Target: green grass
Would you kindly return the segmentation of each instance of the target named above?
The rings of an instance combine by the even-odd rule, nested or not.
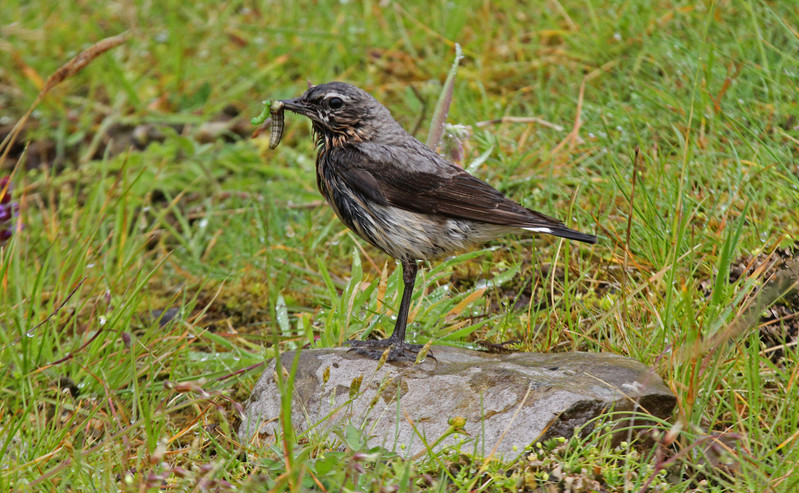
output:
[[[795,340],[776,363],[760,343],[758,315],[776,299],[758,294],[773,271],[760,268],[729,282],[729,267],[792,244],[799,235],[799,133],[796,98],[799,87],[799,11],[789,2],[579,2],[449,2],[190,3],[65,2],[54,11],[49,2],[9,0],[0,12],[0,126],[12,126],[35,100],[44,80],[71,57],[103,38],[130,30],[130,38],[48,93],[34,112],[1,174],[12,169],[22,228],[0,251],[0,488],[14,491],[223,488],[377,491],[382,483],[407,491],[506,491],[563,487],[569,481],[595,482],[607,491],[637,491],[648,484],[663,491],[795,491],[799,486],[797,354]],[[414,298],[410,334],[417,340],[474,347],[477,341],[519,341],[517,349],[533,351],[604,351],[630,356],[652,366],[679,397],[672,422],[660,425],[663,446],[629,453],[611,443],[603,426],[585,438],[531,446],[531,453],[508,463],[444,450],[413,460],[366,447],[362,431],[348,428],[323,437],[284,429],[289,440],[262,448],[237,444],[238,404],[246,399],[266,359],[291,348],[336,346],[346,339],[390,333],[401,278],[391,259],[359,241],[337,221],[316,190],[309,124],[289,114],[281,147],[269,152],[266,135],[253,140],[228,133],[209,134],[208,123],[236,113],[245,135],[263,100],[297,96],[309,81],[348,80],[368,90],[389,107],[398,121],[424,141],[457,42],[464,48],[448,122],[470,125],[507,116],[537,117],[555,125],[506,123],[475,127],[465,146],[465,166],[488,153],[471,171],[530,208],[563,218],[572,227],[601,235],[595,247],[514,235],[423,269]],[[719,434],[731,440],[730,467],[703,466],[708,441]],[[162,134],[142,145],[134,139],[150,127]],[[153,311],[173,308],[178,315],[161,324]]]

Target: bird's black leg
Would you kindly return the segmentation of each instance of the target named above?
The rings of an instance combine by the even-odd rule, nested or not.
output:
[[[418,269],[418,266],[415,260],[402,260],[401,263],[403,271],[403,276],[404,286],[399,310],[394,330],[392,334],[388,339],[394,345],[401,345],[404,343],[411,299]]]
[[[422,346],[409,344],[405,342],[408,315],[418,266],[415,260],[406,260],[401,260],[404,285],[400,306],[394,330],[391,336],[382,340],[352,341],[347,342],[352,346],[351,351],[376,359],[380,358],[385,350],[390,347],[389,360],[405,360],[414,361]]]

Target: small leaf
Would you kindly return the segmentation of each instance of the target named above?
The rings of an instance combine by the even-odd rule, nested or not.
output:
[[[480,297],[485,293],[486,289],[485,287],[478,289],[473,292],[465,298],[447,313],[446,317],[455,317],[459,315],[463,310]]]
[[[283,295],[279,294],[277,299],[275,308],[277,321],[281,331],[282,335],[289,336],[291,332],[288,313],[286,304]]]
[[[385,294],[387,286],[388,278],[388,262],[385,262],[378,285],[377,297],[376,298],[378,306],[384,306]]]
[[[471,173],[475,171],[489,158],[493,151],[495,147],[492,145],[485,151],[476,158],[466,167],[466,171]]]

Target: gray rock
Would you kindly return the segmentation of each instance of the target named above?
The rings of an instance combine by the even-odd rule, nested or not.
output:
[[[305,432],[323,435],[350,424],[366,431],[370,446],[379,445],[407,456],[426,450],[421,435],[430,446],[447,431],[449,418],[462,417],[467,420],[463,429],[469,434],[452,434],[436,445],[436,449],[461,442],[461,451],[486,456],[493,451],[498,455],[520,452],[531,443],[559,436],[570,437],[575,428],[608,411],[642,411],[663,419],[669,416],[676,400],[657,375],[640,362],[613,354],[571,353],[546,354],[534,353],[491,354],[443,346],[432,347],[435,358],[428,358],[420,364],[389,362],[378,369],[378,362],[347,352],[346,348],[306,350],[299,353],[292,404],[292,421],[297,433]],[[245,416],[238,432],[241,443],[272,443],[279,430],[280,396],[273,359],[258,381],[245,407]],[[284,376],[288,376],[295,356],[294,351],[281,355]]]

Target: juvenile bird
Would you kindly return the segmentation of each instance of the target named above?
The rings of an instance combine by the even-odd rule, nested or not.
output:
[[[367,242],[400,261],[402,268],[404,288],[394,330],[388,339],[350,342],[355,351],[376,358],[390,347],[389,359],[413,359],[420,348],[405,341],[408,312],[418,267],[417,261],[441,257],[519,229],[591,243],[596,243],[596,237],[570,229],[561,221],[521,206],[486,183],[453,164],[406,132],[394,119],[388,109],[366,92],[352,85],[340,82],[331,82],[312,87],[298,98],[279,101],[283,108],[309,118],[312,122],[317,147],[316,170],[318,189],[343,223]]]

